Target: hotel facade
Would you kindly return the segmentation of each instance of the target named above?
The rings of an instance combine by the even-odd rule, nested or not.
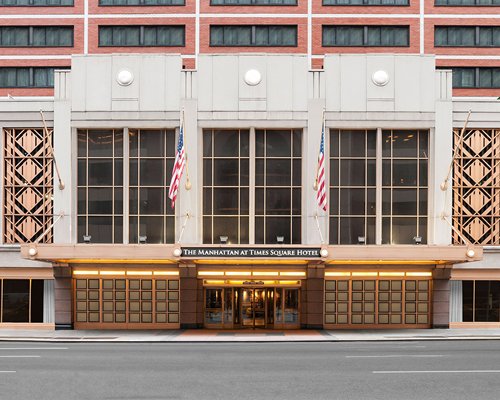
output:
[[[92,329],[169,329],[192,328],[239,329],[368,329],[500,326],[500,103],[500,24],[498,0],[375,1],[341,0],[149,0],[0,0],[0,205],[0,327]],[[181,130],[187,159],[174,209],[167,197]],[[318,206],[316,189],[318,157],[323,133],[327,211]]]

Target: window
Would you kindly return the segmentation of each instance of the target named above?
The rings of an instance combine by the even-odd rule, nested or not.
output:
[[[415,237],[421,237],[421,243],[427,243],[428,185],[428,131],[382,130],[382,244],[404,244],[413,243]]]
[[[463,322],[500,322],[500,281],[462,281],[463,305]]]
[[[99,5],[102,6],[171,6],[178,5],[182,6],[185,5],[185,0],[99,0]]]
[[[357,131],[339,130],[330,130],[330,244],[358,244],[358,237],[365,237],[365,244],[375,244],[376,184],[375,172],[376,168],[376,130],[361,130]]]
[[[302,130],[265,130],[259,129],[254,132],[246,130],[205,130],[203,134],[203,239],[204,243],[219,243],[220,236],[228,236],[228,243],[248,244],[276,244],[278,236],[282,237],[283,243],[294,244],[301,243],[301,178]],[[255,160],[250,160],[250,154],[255,154]],[[249,182],[255,182],[254,186]]]
[[[54,88],[54,67],[0,67],[0,87],[5,88]]]
[[[427,237],[428,132],[415,130],[344,130],[330,129],[330,207],[329,244],[413,244],[415,236],[421,236],[421,243],[426,243]],[[382,143],[381,156],[377,157],[377,137]],[[381,175],[377,184],[377,170]],[[381,217],[378,221],[376,215]]]
[[[1,286],[0,291],[0,296],[2,300],[1,315],[1,322],[6,323],[43,323],[44,281],[36,279],[4,279],[0,281]]]
[[[355,26],[344,25],[340,26],[331,26],[323,25],[323,40],[322,45],[326,47],[331,46],[339,47],[350,46],[366,46],[401,47],[409,46],[409,26],[363,26],[359,25]]]
[[[444,67],[441,69],[452,69],[453,79],[453,88],[500,88],[500,67]]]
[[[90,236],[91,243],[132,243],[140,243],[144,240],[148,243],[174,243],[175,225],[174,212],[171,208],[167,196],[175,154],[175,131],[171,129],[131,129],[124,138],[122,130],[78,130],[78,229],[77,238],[79,243],[84,242],[84,236]],[[124,147],[128,149],[128,158],[124,158]],[[128,211],[123,208],[124,200],[128,206]]]
[[[262,5],[269,6],[290,5],[297,5],[297,0],[211,0],[210,3],[212,5]]]
[[[78,130],[78,204],[77,208],[78,218],[78,243],[84,242],[84,236],[90,236],[91,243],[123,243],[123,132],[119,130]]]
[[[0,28],[0,47],[73,47],[73,26],[5,26]]]
[[[231,243],[249,244],[249,130],[204,130],[203,135],[203,221],[203,243],[219,243],[219,236],[227,236]]]
[[[500,4],[500,0],[435,0],[435,5],[438,6],[499,6]]]
[[[175,153],[175,130],[129,130],[129,152],[130,156],[129,165],[130,176],[129,181],[130,188],[129,193],[129,214],[129,243],[139,243],[139,236],[146,236],[147,243],[173,243],[175,231],[174,211],[170,206],[170,202],[167,197]]]
[[[210,28],[210,46],[248,46],[263,47],[282,46],[297,47],[297,26],[281,25],[253,25],[231,26],[220,26],[212,25]]]
[[[375,5],[392,6],[390,5],[399,6],[405,6],[409,5],[409,0],[323,0],[323,5],[326,6],[332,5],[341,6],[346,5],[350,6],[367,5],[371,5],[371,6]]]
[[[0,6],[29,6],[33,7],[44,6],[74,6],[74,0],[0,0]]]
[[[500,47],[500,26],[435,26],[435,46],[440,47]]]
[[[104,47],[115,47],[152,46],[181,47],[185,46],[185,26],[138,26],[99,26],[99,46]]]

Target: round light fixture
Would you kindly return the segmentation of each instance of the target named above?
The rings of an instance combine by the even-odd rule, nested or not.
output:
[[[182,253],[182,250],[178,248],[177,248],[173,250],[173,255],[176,257],[180,257]]]
[[[372,76],[372,80],[375,85],[380,86],[385,86],[389,81],[389,76],[387,72],[383,70],[379,70],[375,72],[374,72]]]
[[[321,249],[320,252],[321,257],[327,257],[329,254],[328,250],[326,249]]]
[[[30,247],[28,251],[29,256],[33,257],[36,256],[38,252],[36,248],[32,247]]]
[[[133,82],[134,78],[133,74],[130,71],[126,70],[121,70],[117,75],[116,79],[119,85],[124,86],[128,86]]]
[[[259,84],[260,83],[262,79],[262,75],[261,74],[258,70],[254,69],[250,69],[245,73],[244,78],[245,83],[246,83],[251,86],[255,86]]]
[[[467,257],[472,258],[475,256],[475,251],[472,249],[468,249],[466,255],[467,253]]]

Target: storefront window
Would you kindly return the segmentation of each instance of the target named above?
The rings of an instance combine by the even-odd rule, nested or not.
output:
[[[44,280],[14,279],[2,279],[0,294],[2,301],[1,313],[2,317],[1,322],[8,323],[39,323],[43,322],[43,294]]]
[[[462,285],[463,289],[463,322],[500,322],[500,281],[464,281]]]

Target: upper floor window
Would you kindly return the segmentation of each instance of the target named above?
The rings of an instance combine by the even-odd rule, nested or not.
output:
[[[500,67],[452,67],[453,77],[453,88],[500,88]]]
[[[183,25],[161,26],[145,26],[135,25],[133,26],[99,26],[99,46],[104,47],[153,46],[181,47],[185,46],[185,28]]]
[[[450,47],[500,47],[500,26],[435,26],[435,46]]]
[[[185,5],[185,0],[99,0],[99,5],[102,6],[167,6],[178,5],[180,6]]]
[[[392,6],[390,5],[399,6],[405,6],[409,5],[409,0],[323,0],[323,5],[350,6],[357,6],[368,5],[372,6],[375,5]]]
[[[0,87],[5,88],[50,88],[54,87],[54,67],[0,67]]]
[[[297,0],[210,0],[211,5],[267,5],[271,6],[288,5],[297,5]]]
[[[42,6],[74,6],[74,0],[0,0],[0,6],[14,6],[12,7],[21,6],[35,7]]]
[[[227,26],[212,25],[210,28],[210,46],[248,46],[263,47],[282,46],[297,47],[297,26],[293,25],[225,25]]]
[[[335,26],[323,25],[323,37],[322,42],[323,46],[337,46],[342,47],[357,46],[374,47],[378,46],[387,47],[400,47],[409,46],[409,26],[383,26],[341,25]]]
[[[73,47],[73,26],[4,26],[0,28],[0,47]]]
[[[499,6],[500,4],[500,0],[435,0],[435,5],[440,6]]]

